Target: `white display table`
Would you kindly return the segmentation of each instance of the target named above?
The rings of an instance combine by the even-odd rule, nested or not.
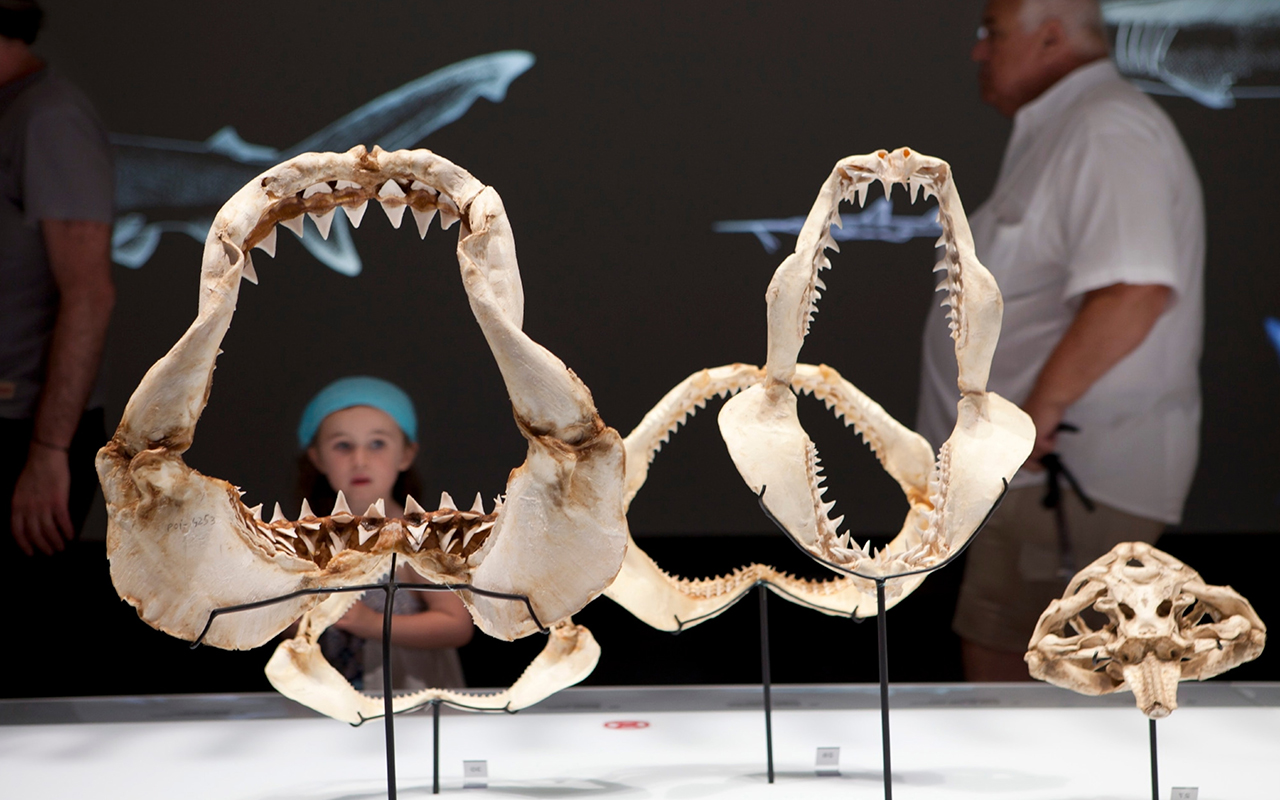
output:
[[[443,714],[441,720],[441,793],[465,797],[882,798],[877,686],[775,686],[773,719],[777,780],[766,784],[763,720],[758,687],[682,687],[570,690],[518,715]],[[0,701],[0,795],[9,800],[143,800],[151,798],[194,800],[352,800],[386,796],[381,721],[355,728],[317,716],[275,695]],[[1095,699],[1037,685],[902,685],[892,689],[895,800],[920,800],[1004,797],[1016,800],[1149,800],[1148,723],[1126,695]],[[1162,800],[1173,786],[1199,786],[1199,800],[1250,800],[1280,796],[1275,762],[1280,754],[1280,686],[1273,684],[1182,684],[1179,710],[1158,725]],[[431,715],[417,713],[396,718],[400,797],[420,798],[431,793]],[[840,776],[818,777],[814,767],[816,747],[840,747]],[[463,789],[463,760],[487,761],[488,789]]]

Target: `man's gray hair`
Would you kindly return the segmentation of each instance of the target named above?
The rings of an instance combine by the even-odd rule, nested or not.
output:
[[[1023,0],[1019,13],[1019,19],[1024,31],[1033,31],[1050,19],[1057,19],[1061,23],[1068,38],[1078,52],[1084,55],[1105,55],[1108,50],[1105,25],[1098,0]]]

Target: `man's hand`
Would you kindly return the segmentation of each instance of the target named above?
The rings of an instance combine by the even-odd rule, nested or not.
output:
[[[1036,428],[1036,442],[1023,467],[1033,472],[1043,471],[1039,459],[1055,450],[1057,428],[1068,408],[1078,400],[1106,373],[1142,343],[1166,308],[1173,291],[1168,287],[1156,284],[1115,284],[1086,293],[1076,316],[1039,373],[1036,383],[1022,408],[1032,419]]]
[[[12,500],[11,526],[14,537],[19,547],[30,557],[36,548],[47,555],[65,549],[64,540],[69,541],[75,536],[68,509],[70,485],[70,473],[66,451],[32,442],[26,464],[17,481]]]
[[[1057,438],[1058,426],[1062,421],[1066,408],[1057,404],[1033,396],[1023,404],[1023,409],[1031,418],[1036,428],[1036,438],[1033,448],[1024,465],[1031,473],[1044,471],[1039,459],[1055,451]]]

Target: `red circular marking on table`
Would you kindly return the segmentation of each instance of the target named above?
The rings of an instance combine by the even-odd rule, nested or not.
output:
[[[617,720],[604,723],[604,727],[611,730],[634,729],[644,729],[650,726],[650,722],[639,720]]]

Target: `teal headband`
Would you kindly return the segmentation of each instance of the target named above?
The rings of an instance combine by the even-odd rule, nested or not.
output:
[[[299,447],[305,448],[311,445],[323,420],[331,413],[356,406],[369,406],[383,411],[393,419],[410,441],[417,442],[417,421],[412,401],[406,393],[394,384],[381,379],[365,376],[350,376],[332,382],[313,397],[304,410],[297,432]]]

